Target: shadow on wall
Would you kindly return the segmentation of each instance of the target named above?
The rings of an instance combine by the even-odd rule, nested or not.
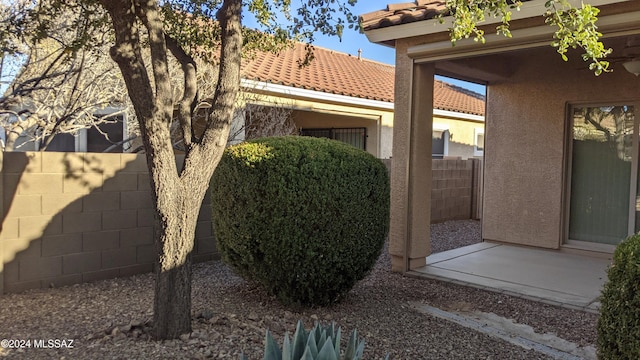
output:
[[[20,292],[27,289],[55,287],[148,272],[152,272],[157,254],[153,240],[153,225],[154,213],[145,155],[122,154],[32,152],[3,153],[2,176],[2,228],[0,234],[0,293]],[[206,261],[218,257],[212,232],[209,199],[207,195],[200,212],[193,256],[194,261]]]
[[[476,147],[473,145],[452,141],[448,141],[447,152],[446,156],[455,156],[460,157],[463,159],[476,158],[480,158],[483,156],[482,153],[478,153]],[[435,155],[436,148],[432,151]]]

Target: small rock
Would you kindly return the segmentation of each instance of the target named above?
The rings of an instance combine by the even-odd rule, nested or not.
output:
[[[130,322],[130,326],[133,328],[139,327],[143,327],[144,323],[144,321],[140,320],[133,320]]]
[[[115,327],[110,331],[110,335],[115,336],[120,333],[120,331],[119,327]]]
[[[182,334],[178,337],[184,342],[187,342],[189,340],[190,336],[190,334],[188,333],[184,333],[186,334]]]
[[[214,315],[214,312],[210,309],[204,309],[201,311],[197,313],[196,318],[202,318],[206,320],[207,320],[211,319]]]
[[[249,320],[253,321],[257,321],[259,320],[259,316],[254,312],[250,312],[247,317]]]
[[[227,320],[225,317],[221,316],[216,316],[209,319],[209,322],[214,325],[219,325],[223,326],[227,324]]]

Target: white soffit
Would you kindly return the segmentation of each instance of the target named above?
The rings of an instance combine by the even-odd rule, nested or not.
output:
[[[555,28],[547,25],[512,31],[512,38],[508,38],[502,35],[493,34],[485,35],[486,43],[482,44],[470,39],[459,40],[454,47],[450,41],[444,41],[414,46],[407,49],[407,55],[412,58],[417,58],[416,62],[428,62],[446,59],[452,59],[486,54],[545,46],[550,46]],[[607,16],[599,18],[597,24],[604,38],[636,34],[640,34],[640,12],[625,13]]]
[[[444,23],[440,23],[439,19],[424,20],[404,24],[400,24],[382,28],[365,31],[365,34],[370,42],[377,43],[392,41],[398,39],[447,32],[451,24],[450,17],[443,17]],[[511,21],[542,16],[546,10],[545,4],[548,0],[534,0],[523,3],[519,11],[513,10]],[[568,0],[571,5],[575,7],[581,7],[583,1],[595,7],[606,5],[636,0]],[[485,21],[480,25],[488,25],[501,23],[501,19],[492,17],[487,15]],[[635,20],[637,21],[637,14]]]

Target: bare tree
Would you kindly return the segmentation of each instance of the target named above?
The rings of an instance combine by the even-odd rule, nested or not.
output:
[[[9,151],[14,150],[18,137],[25,136],[27,142],[35,142],[40,150],[45,150],[57,134],[66,133],[77,134],[79,130],[91,127],[98,127],[101,123],[110,122],[109,118],[117,113],[124,113],[130,117],[134,116],[122,77],[113,61],[105,61],[109,47],[98,45],[92,48],[74,48],[75,34],[70,32],[79,19],[79,15],[69,11],[51,23],[51,35],[46,39],[20,38],[15,34],[4,35],[5,47],[1,71],[4,78],[12,78],[11,82],[0,99],[0,124],[5,130],[5,150]],[[21,2],[18,9],[13,5],[0,4],[0,24],[8,23],[29,6]],[[118,109],[111,113],[96,115],[108,107]]]

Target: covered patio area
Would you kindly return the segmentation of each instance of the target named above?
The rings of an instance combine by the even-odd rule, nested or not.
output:
[[[411,276],[431,278],[507,294],[554,305],[593,312],[597,312],[599,308],[599,298],[602,287],[606,280],[606,271],[611,261],[611,254],[604,254],[597,256],[563,251],[551,250],[488,242],[482,242],[460,248],[433,254],[426,258],[427,265],[413,269],[406,274]]]
[[[527,0],[511,20],[512,38],[495,35],[496,18],[482,23],[487,33],[485,45],[466,38],[451,46],[449,30],[451,17],[437,18],[445,3],[438,1],[417,1],[391,5],[385,9],[362,16],[363,29],[370,41],[395,48],[396,53],[394,134],[389,248],[392,270],[415,276],[424,276],[487,289],[576,309],[597,311],[600,292],[615,246],[626,237],[640,231],[640,76],[626,68],[640,58],[640,2],[624,0],[589,0],[590,5],[599,6],[598,26],[605,47],[613,49],[611,72],[595,77],[578,50],[572,51],[565,62],[551,45],[554,29],[545,23],[546,0]],[[429,225],[432,184],[433,87],[435,74],[486,85],[486,103],[481,244],[432,255],[431,236]],[[582,2],[570,0],[573,6],[580,7]]]

